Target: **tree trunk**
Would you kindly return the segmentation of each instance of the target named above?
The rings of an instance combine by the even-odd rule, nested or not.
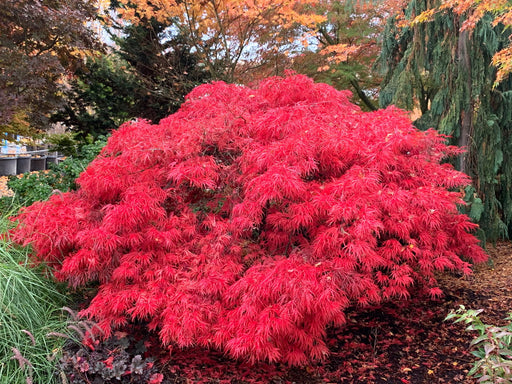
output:
[[[357,80],[353,79],[350,79],[350,83],[354,88],[357,94],[361,100],[371,111],[375,111],[378,109],[373,102],[369,99],[361,88]]]
[[[468,102],[461,106],[460,126],[460,134],[458,138],[458,146],[466,149],[466,152],[460,156],[459,163],[459,169],[466,174],[470,171],[468,161],[471,157],[470,150],[470,141],[473,125],[473,107],[472,94],[471,59],[469,49],[470,40],[468,31],[462,31],[459,36],[457,47],[457,56],[459,60],[459,72],[458,76],[464,76],[465,80],[465,90],[462,92],[467,92],[468,97],[464,98]]]

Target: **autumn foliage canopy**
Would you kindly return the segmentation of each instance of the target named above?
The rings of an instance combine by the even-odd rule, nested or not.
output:
[[[348,101],[350,94],[298,75],[267,79],[254,89],[219,82],[195,88],[179,111],[155,125],[142,121],[127,123],[115,131],[103,151],[78,178],[78,191],[53,195],[49,201],[36,203],[23,211],[13,235],[20,243],[33,244],[34,259],[53,266],[56,278],[77,286],[99,281],[99,291],[83,314],[96,320],[107,333],[131,321],[140,321],[159,333],[163,345],[185,347],[195,345],[221,349],[233,357],[256,361],[263,360],[302,364],[312,359],[321,359],[329,352],[324,340],[326,326],[344,324],[347,307],[405,298],[413,287],[423,289],[433,296],[440,295],[433,272],[448,269],[470,273],[470,263],[486,259],[471,231],[476,226],[456,210],[461,200],[460,187],[470,183],[467,177],[441,161],[459,151],[444,144],[445,138],[432,130],[423,132],[414,128],[405,113],[395,108],[366,113]]]

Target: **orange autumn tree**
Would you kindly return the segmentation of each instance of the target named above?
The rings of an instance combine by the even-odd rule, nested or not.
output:
[[[382,0],[375,2],[344,0],[262,0],[189,0],[179,1],[118,0],[115,7],[120,16],[127,21],[137,23],[144,19],[153,18],[171,24],[189,39],[213,78],[231,82],[246,83],[273,75],[282,75],[286,69],[293,69],[335,86],[339,89],[351,88],[357,95],[357,102],[367,109],[375,109],[370,99],[375,96],[381,79],[371,71],[380,49],[378,38],[389,16],[393,14],[402,6],[403,0]]]
[[[296,25],[310,28],[324,20],[322,15],[299,13],[296,0],[265,0],[261,1],[249,0],[187,0],[179,1],[118,0],[116,9],[122,19],[135,23],[143,19],[154,18],[162,22],[172,23],[183,35],[187,36],[205,65],[213,77],[231,82],[237,81],[237,70],[241,67],[261,67],[261,51],[277,52],[296,40],[289,35]],[[301,6],[312,4],[317,0],[300,1]],[[253,66],[247,65],[253,61]]]

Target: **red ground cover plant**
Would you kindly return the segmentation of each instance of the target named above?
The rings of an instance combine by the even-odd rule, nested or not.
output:
[[[469,179],[441,160],[460,151],[444,144],[445,138],[433,131],[422,132],[414,128],[404,112],[394,108],[368,113],[362,112],[347,99],[351,95],[297,74],[284,78],[270,78],[254,89],[219,82],[196,88],[179,111],[155,126],[143,121],[126,123],[114,133],[102,152],[78,179],[79,191],[54,195],[46,202],[37,203],[23,210],[14,234],[18,242],[33,245],[34,259],[52,265],[56,277],[76,286],[99,281],[99,291],[83,314],[97,320],[108,336],[112,330],[134,320],[146,322],[149,328],[158,331],[163,344],[185,347],[194,345],[221,349],[233,357],[301,364],[324,357],[329,352],[324,340],[326,325],[343,325],[346,307],[406,298],[412,287],[423,287],[433,296],[440,295],[433,272],[447,268],[470,273],[470,261],[479,262],[486,258],[470,231],[476,226],[457,211],[456,203],[462,203],[458,188],[469,183]]]

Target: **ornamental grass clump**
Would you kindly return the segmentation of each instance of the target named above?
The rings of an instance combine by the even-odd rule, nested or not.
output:
[[[220,82],[195,88],[179,111],[155,125],[142,121],[126,123],[114,133],[101,153],[78,179],[79,190],[52,196],[48,202],[37,203],[25,209],[18,218],[20,224],[13,233],[18,242],[33,245],[33,260],[53,266],[55,276],[75,287],[99,281],[99,291],[83,314],[95,320],[107,334],[131,321],[144,321],[149,329],[158,331],[163,345],[185,347],[195,345],[221,349],[237,359],[277,361],[298,364],[325,357],[329,352],[324,340],[326,326],[344,324],[346,307],[407,298],[412,289],[422,288],[434,296],[441,295],[433,272],[446,269],[470,273],[470,262],[483,261],[486,257],[471,232],[477,227],[456,209],[463,199],[460,190],[471,181],[442,159],[461,153],[457,148],[445,145],[445,138],[432,130],[422,132],[414,128],[404,112],[393,107],[368,114],[349,102],[350,94],[298,75],[282,78],[269,78],[254,89]]]
[[[55,364],[64,342],[48,336],[50,332],[57,331],[61,332],[66,331],[66,319],[62,315],[61,307],[65,304],[67,299],[65,295],[61,293],[56,285],[39,274],[40,271],[29,266],[28,251],[15,246],[6,238],[1,238],[0,243],[0,384],[24,384],[28,383],[49,384],[59,382],[55,376]],[[0,214],[0,234],[9,227],[7,218]]]

